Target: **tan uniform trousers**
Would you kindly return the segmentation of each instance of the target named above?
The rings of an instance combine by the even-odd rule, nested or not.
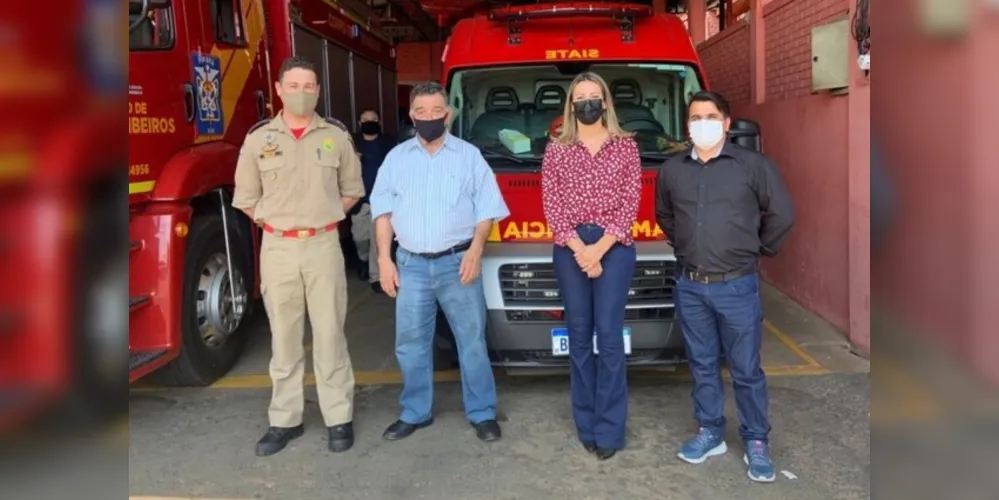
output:
[[[306,310],[310,319],[313,335],[313,362],[320,408],[327,427],[352,421],[355,380],[343,329],[348,299],[343,256],[339,241],[339,231],[334,231],[303,239],[284,238],[264,232],[260,260],[262,294],[272,333],[272,355],[269,371],[274,386],[268,414],[270,426],[293,427],[302,423],[304,400],[305,353],[303,342]]]

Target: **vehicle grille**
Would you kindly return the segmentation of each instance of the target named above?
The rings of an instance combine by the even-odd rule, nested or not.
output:
[[[498,271],[502,295],[506,306],[544,307],[561,306],[562,302],[558,288],[552,263],[503,264]],[[672,303],[676,276],[676,261],[637,261],[629,292],[628,306]]]
[[[568,364],[568,357],[564,356],[554,356],[550,350],[531,350],[529,351],[521,351],[517,353],[526,361],[542,363],[547,363]],[[640,361],[649,361],[657,358],[663,353],[663,349],[634,349],[631,354],[626,355],[626,359],[631,362]]]
[[[552,323],[564,323],[564,312],[560,310],[516,309],[509,309],[505,311],[507,320],[511,322]],[[624,320],[627,322],[644,321],[658,321],[671,320],[675,318],[675,309],[672,305],[665,307],[632,308],[625,311],[625,316]]]

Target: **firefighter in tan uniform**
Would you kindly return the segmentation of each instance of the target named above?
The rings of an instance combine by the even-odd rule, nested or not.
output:
[[[305,350],[303,345],[306,311],[313,331],[313,361],[320,407],[328,432],[330,451],[347,451],[354,443],[353,416],[354,376],[343,329],[347,305],[347,286],[337,224],[364,193],[359,160],[345,126],[334,120],[324,120],[315,111],[319,93],[316,73],[309,62],[294,57],[283,64],[276,87],[284,108],[274,119],[256,125],[246,137],[236,168],[234,206],[246,213],[264,229],[260,260],[261,290],[272,333],[272,356],[269,369],[274,387],[268,413],[270,428],[257,444],[256,452],[259,457],[278,453],[291,440],[303,434]]]

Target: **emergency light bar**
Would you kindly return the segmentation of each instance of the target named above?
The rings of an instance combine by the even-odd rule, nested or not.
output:
[[[593,17],[638,17],[651,16],[653,12],[651,7],[647,5],[624,3],[598,2],[585,3],[581,2],[570,2],[562,4],[539,4],[498,8],[491,10],[487,18],[493,21],[519,21],[542,18]]]

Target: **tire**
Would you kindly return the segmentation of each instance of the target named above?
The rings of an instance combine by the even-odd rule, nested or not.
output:
[[[449,370],[459,367],[459,363],[454,336],[446,317],[442,309],[438,307],[436,322],[434,345],[434,370]]]
[[[179,387],[198,387],[210,385],[229,372],[242,352],[247,339],[246,328],[250,322],[248,316],[250,305],[245,284],[237,286],[237,299],[242,295],[243,313],[234,330],[223,336],[217,344],[210,345],[203,334],[202,324],[209,324],[208,313],[198,311],[199,297],[205,303],[213,303],[214,292],[204,292],[205,282],[227,281],[227,277],[219,277],[207,271],[208,268],[218,269],[220,265],[225,273],[225,238],[221,216],[215,215],[196,215],[191,225],[183,273],[183,291],[181,311],[181,351],[178,357],[169,364],[150,375],[156,382],[163,385]],[[239,277],[250,277],[251,273],[241,268],[239,259],[233,258],[232,266]],[[215,332],[226,329],[205,327],[208,331]],[[226,297],[228,293],[218,293],[219,297]],[[242,243],[233,241],[236,246]],[[218,286],[211,290],[220,290]]]
[[[94,192],[90,198],[92,204],[86,209],[83,227],[91,229],[81,233],[80,252],[74,291],[76,308],[75,330],[70,348],[74,355],[71,386],[64,400],[47,417],[65,430],[90,429],[128,412],[127,386],[128,366],[127,357],[121,356],[121,349],[127,345],[128,326],[126,315],[124,323],[120,311],[121,303],[128,295],[128,258],[117,252],[108,252],[108,246],[125,248],[128,240],[127,233],[121,230],[128,225],[109,224],[120,212],[121,204],[128,202],[117,193],[128,193],[125,187],[113,183]]]

